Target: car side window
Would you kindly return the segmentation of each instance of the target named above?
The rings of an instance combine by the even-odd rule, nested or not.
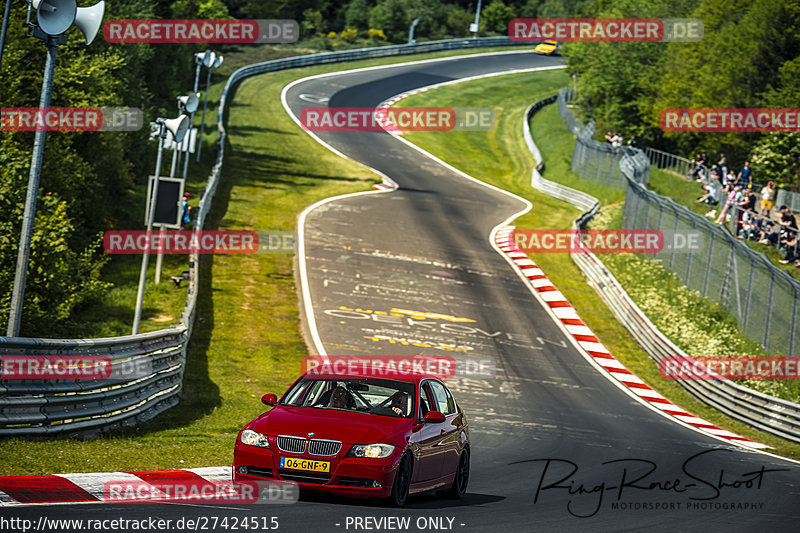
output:
[[[437,410],[441,412],[446,416],[455,413],[455,407],[453,399],[449,392],[441,383],[431,380],[430,385],[436,399]]]
[[[420,392],[420,416],[424,416],[427,412],[431,410],[435,410],[437,405],[429,389],[427,384],[422,384]]]

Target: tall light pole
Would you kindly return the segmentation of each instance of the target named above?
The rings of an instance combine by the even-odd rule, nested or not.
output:
[[[197,93],[198,91],[200,71],[202,65],[210,65],[213,61],[213,52],[207,50],[203,53],[195,53],[194,56],[196,67],[195,79],[192,93]],[[185,181],[187,176],[189,159],[189,151],[187,150],[182,176]],[[190,115],[190,128],[194,128],[194,111]],[[191,129],[190,131],[189,146],[191,146]]]
[[[204,123],[206,114],[211,75],[212,68],[219,68],[223,61],[223,56],[216,56],[212,53],[213,60],[208,67],[207,83],[206,87],[203,113],[198,137],[196,163],[199,163],[200,159],[202,144],[202,139],[204,128]]]
[[[150,243],[157,202],[159,179],[161,171],[163,147],[168,132],[172,134],[174,142],[178,143],[182,141],[189,126],[189,118],[184,113],[177,118],[168,120],[161,118],[156,119],[159,128],[158,133],[158,149],[151,197],[146,200],[150,203],[147,224],[147,242],[143,254],[134,319],[132,330],[133,335],[138,334],[141,318],[143,299],[149,261]]]
[[[0,29],[0,68],[2,68],[2,63],[3,51],[6,38],[12,0],[6,0],[3,17],[2,23],[2,27]]]
[[[476,12],[475,21],[471,28],[471,31],[473,31],[473,38],[477,38],[477,35],[479,31],[479,25],[481,6],[481,0],[478,0],[477,8]]]
[[[57,47],[66,43],[66,32],[74,23],[83,32],[87,46],[92,42],[101,24],[104,11],[104,1],[87,8],[77,8],[76,0],[31,0],[28,5],[28,35],[45,41],[47,49],[46,61],[39,106],[40,113],[49,107],[57,52]],[[35,215],[37,198],[46,136],[46,131],[43,127],[36,130],[20,238],[14,282],[11,298],[7,336],[16,338],[19,334]],[[30,16],[32,8],[37,10],[37,24],[30,23]]]
[[[414,33],[415,28],[418,24],[420,20],[419,18],[415,18],[412,22],[409,31],[408,44],[415,44]]]
[[[186,96],[177,97],[178,108],[179,114],[186,115],[195,111],[199,104],[199,93],[193,93]],[[169,177],[174,179],[175,175],[179,152],[182,152],[184,146],[188,141],[187,136],[179,143],[173,144],[173,154]],[[163,261],[163,250],[159,250],[156,263],[155,283],[159,285],[160,281]],[[163,235],[166,230],[165,225],[160,223],[159,234]],[[164,239],[160,239],[162,243]]]

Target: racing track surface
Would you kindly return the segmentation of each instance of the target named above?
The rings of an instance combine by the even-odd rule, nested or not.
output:
[[[584,358],[504,258],[490,246],[490,230],[526,207],[522,201],[468,180],[384,132],[329,132],[316,134],[335,149],[391,177],[400,187],[395,192],[362,194],[329,201],[310,211],[305,220],[305,258],[313,319],[307,334],[317,331],[326,354],[448,354],[463,360],[490,360],[497,370],[495,379],[452,379],[448,383],[470,418],[472,446],[472,467],[469,493],[462,502],[427,496],[411,498],[405,509],[395,510],[378,504],[305,495],[298,504],[241,509],[204,506],[104,506],[102,513],[111,517],[278,516],[283,531],[346,531],[347,517],[411,517],[409,531],[418,531],[418,518],[444,518],[442,529],[477,532],[491,530],[521,531],[584,530],[607,531],[775,531],[796,529],[800,515],[800,465],[731,445],[681,425],[653,411],[610,382]],[[321,102],[338,107],[371,107],[399,93],[440,82],[481,74],[556,65],[559,61],[525,51],[435,61],[329,75],[296,83],[286,91],[285,100],[294,115]],[[15,508],[15,516],[85,517],[87,506]],[[405,318],[390,315],[393,309],[414,311]],[[418,313],[435,313],[453,318],[442,318]]]

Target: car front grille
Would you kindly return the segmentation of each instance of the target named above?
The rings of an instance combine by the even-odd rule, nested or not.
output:
[[[333,456],[337,454],[342,447],[342,443],[339,441],[335,441],[316,439],[309,442],[309,454],[323,456]]]
[[[308,450],[309,455],[326,456],[334,456],[342,449],[342,442],[322,439],[315,439],[309,440],[302,437],[287,435],[278,435],[277,440],[278,448],[282,451],[290,453],[301,454]]]
[[[305,438],[281,435],[277,437],[277,442],[278,448],[282,451],[292,453],[305,453],[306,445],[307,440]]]

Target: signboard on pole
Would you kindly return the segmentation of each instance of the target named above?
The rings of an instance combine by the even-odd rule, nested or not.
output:
[[[153,224],[155,226],[162,225],[169,229],[180,229],[181,205],[184,189],[184,180],[179,178],[159,177],[158,196],[156,200],[156,209]],[[147,206],[145,216],[145,227],[149,218],[149,213],[152,196],[153,185],[155,180],[155,176],[149,176],[147,192]]]

